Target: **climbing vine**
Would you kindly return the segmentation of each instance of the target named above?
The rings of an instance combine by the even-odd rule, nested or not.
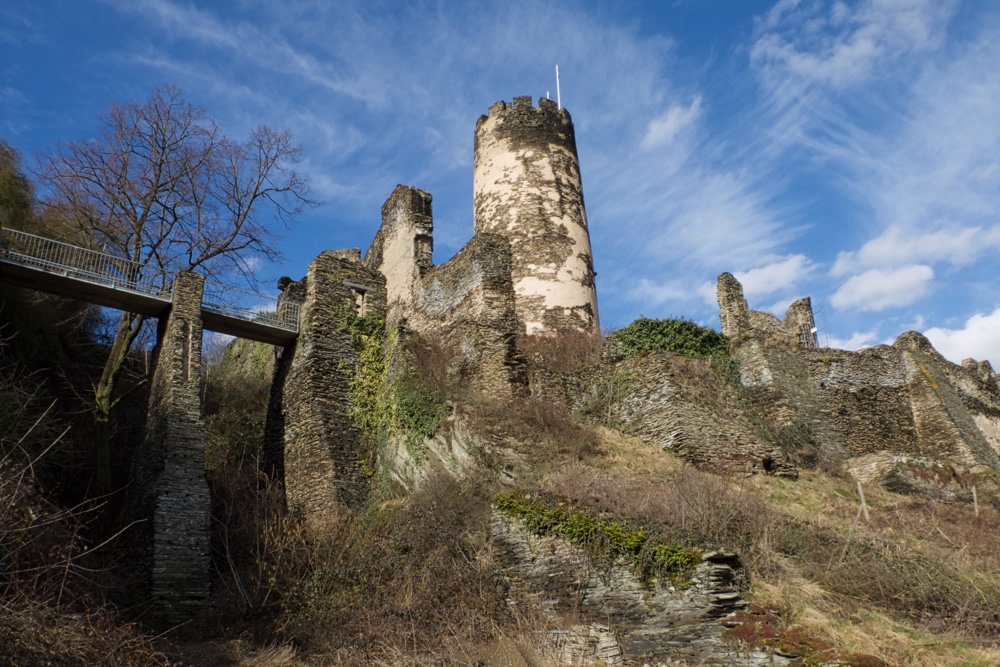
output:
[[[562,505],[551,505],[518,492],[497,494],[493,505],[503,513],[521,520],[529,531],[541,536],[551,535],[561,537],[608,564],[622,557],[643,581],[667,580],[674,584],[684,585],[693,569],[701,560],[700,550],[669,543],[664,536],[651,536],[649,532],[635,527],[623,521],[597,519],[583,511],[572,510]]]
[[[404,434],[406,447],[412,457],[419,462],[425,457],[419,446],[422,442],[435,434],[446,412],[445,403],[437,391],[421,382],[415,371],[404,364],[394,364],[399,341],[399,332],[395,329],[387,331],[382,318],[359,316],[348,306],[340,310],[341,332],[349,335],[352,345],[358,353],[358,363],[354,369],[343,369],[349,376],[351,403],[349,415],[363,435],[369,454],[360,461],[361,468],[369,478],[375,475],[374,457],[383,458],[385,448],[393,434]]]

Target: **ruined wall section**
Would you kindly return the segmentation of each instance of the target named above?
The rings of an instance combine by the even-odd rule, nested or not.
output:
[[[399,185],[383,206],[383,223],[364,259],[366,267],[385,275],[388,306],[387,319],[389,326],[401,326],[441,345],[453,354],[452,370],[478,388],[498,396],[510,396],[514,385],[521,384],[523,371],[517,357],[515,299],[511,278],[512,264],[510,244],[504,236],[487,233],[476,234],[470,242],[448,262],[435,267],[431,260],[433,226],[430,195],[415,188]]]
[[[345,326],[347,313],[377,317],[385,317],[385,278],[361,263],[359,250],[324,251],[310,264],[305,279],[285,287],[282,299],[302,299],[299,340],[283,350],[276,369],[266,430],[265,465],[277,479],[283,479],[287,504],[291,511],[317,523],[335,515],[343,505],[353,506],[362,501],[367,484],[360,466],[361,438],[350,416],[350,371],[359,361]]]
[[[770,338],[775,342],[779,341],[793,348],[817,348],[816,328],[810,298],[806,297],[791,304],[787,310],[783,319],[779,319],[771,313],[749,309],[742,286],[732,274],[724,273],[717,278],[717,295],[723,334],[739,343],[745,338]]]
[[[367,267],[380,271],[385,278],[387,309],[386,316],[388,328],[405,323],[412,308],[421,278],[433,268],[433,231],[432,198],[429,193],[409,186],[398,185],[383,205],[381,226],[364,258],[364,262]]]
[[[202,366],[201,361],[202,338],[201,307],[204,278],[194,273],[180,272],[175,279],[172,304],[168,315],[160,319],[157,355],[150,388],[145,439],[134,458],[127,502],[126,521],[136,522],[130,542],[135,548],[135,559],[143,571],[139,573],[141,596],[152,602],[155,621],[172,627],[189,620],[209,604],[210,582],[210,495],[205,473],[204,449],[205,439],[201,405]]]
[[[476,127],[474,167],[474,226],[476,233],[497,233],[507,238],[511,247],[513,276],[519,332],[529,334],[574,330],[596,333],[600,331],[592,255],[573,125],[569,113],[550,100],[541,99],[535,108],[530,97],[515,97],[511,106],[501,101],[490,107],[488,115],[480,117]]]
[[[768,442],[759,428],[754,424],[735,391],[712,367],[708,360],[667,352],[660,352],[618,363],[615,372],[625,379],[625,394],[616,407],[625,432],[645,442],[658,446],[703,469],[723,474],[742,475],[764,473],[795,477],[798,472],[780,448]]]
[[[920,333],[904,332],[892,346],[882,345],[855,352],[812,348],[795,335],[812,326],[811,308],[804,298],[791,306],[784,321],[753,316],[742,296],[742,288],[730,274],[719,277],[719,304],[724,333],[731,336],[743,381],[755,406],[776,427],[805,428],[813,437],[819,454],[826,459],[845,460],[883,451],[928,460],[947,459],[969,470],[1000,466],[1000,396],[992,369],[970,360],[961,367],[944,359]]]

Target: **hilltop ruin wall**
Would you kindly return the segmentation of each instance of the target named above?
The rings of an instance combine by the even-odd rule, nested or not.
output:
[[[854,352],[816,347],[801,334],[814,324],[807,298],[793,304],[784,320],[748,309],[740,284],[729,274],[721,275],[717,286],[723,332],[731,338],[741,369],[741,377],[759,411],[776,427],[799,426],[810,432],[821,455],[832,460],[845,460],[878,452],[952,461],[972,471],[983,466],[1000,469],[1000,397],[995,376],[990,366],[969,360],[961,366],[945,360],[922,335],[912,331],[902,334],[893,345],[882,345]]]
[[[448,262],[435,267],[431,261],[433,224],[430,194],[415,188],[399,185],[383,206],[383,223],[364,259],[366,267],[385,276],[387,300],[386,325],[413,332],[440,345],[452,355],[452,370],[477,387],[495,396],[510,396],[514,385],[520,382],[516,346],[517,324],[511,274],[511,247],[503,236],[487,233],[476,234],[470,242]]]
[[[300,332],[296,342],[282,350],[276,369],[268,411],[264,454],[265,466],[276,480],[283,479],[287,504],[294,513],[316,520],[335,514],[341,505],[355,505],[363,496],[367,484],[359,463],[361,445],[360,434],[349,415],[350,401],[349,369],[358,364],[358,354],[352,345],[346,322],[349,312],[361,316],[385,317],[385,278],[361,263],[359,249],[322,252],[310,265],[305,279],[285,285],[282,300],[301,300]]]

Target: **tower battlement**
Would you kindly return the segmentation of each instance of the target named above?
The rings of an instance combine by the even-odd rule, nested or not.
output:
[[[513,97],[512,105],[502,100],[495,103],[489,107],[487,114],[480,116],[477,122],[476,128],[477,132],[482,124],[491,118],[512,117],[519,119],[521,123],[538,125],[546,122],[567,123],[572,123],[569,112],[564,108],[559,108],[555,101],[547,98],[539,98],[537,107],[533,105],[531,96]]]

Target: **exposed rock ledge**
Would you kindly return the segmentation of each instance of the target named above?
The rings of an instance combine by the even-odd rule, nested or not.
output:
[[[746,605],[737,589],[742,567],[735,553],[706,552],[686,588],[680,590],[668,585],[645,585],[625,566],[595,567],[583,551],[559,538],[534,536],[517,520],[494,510],[490,523],[494,550],[510,589],[511,605],[529,605],[552,619],[553,626],[570,625],[565,631],[549,631],[552,659],[558,665],[604,665],[685,664],[741,667],[789,664],[789,659],[761,652],[738,652],[719,638],[727,627],[726,618]]]

